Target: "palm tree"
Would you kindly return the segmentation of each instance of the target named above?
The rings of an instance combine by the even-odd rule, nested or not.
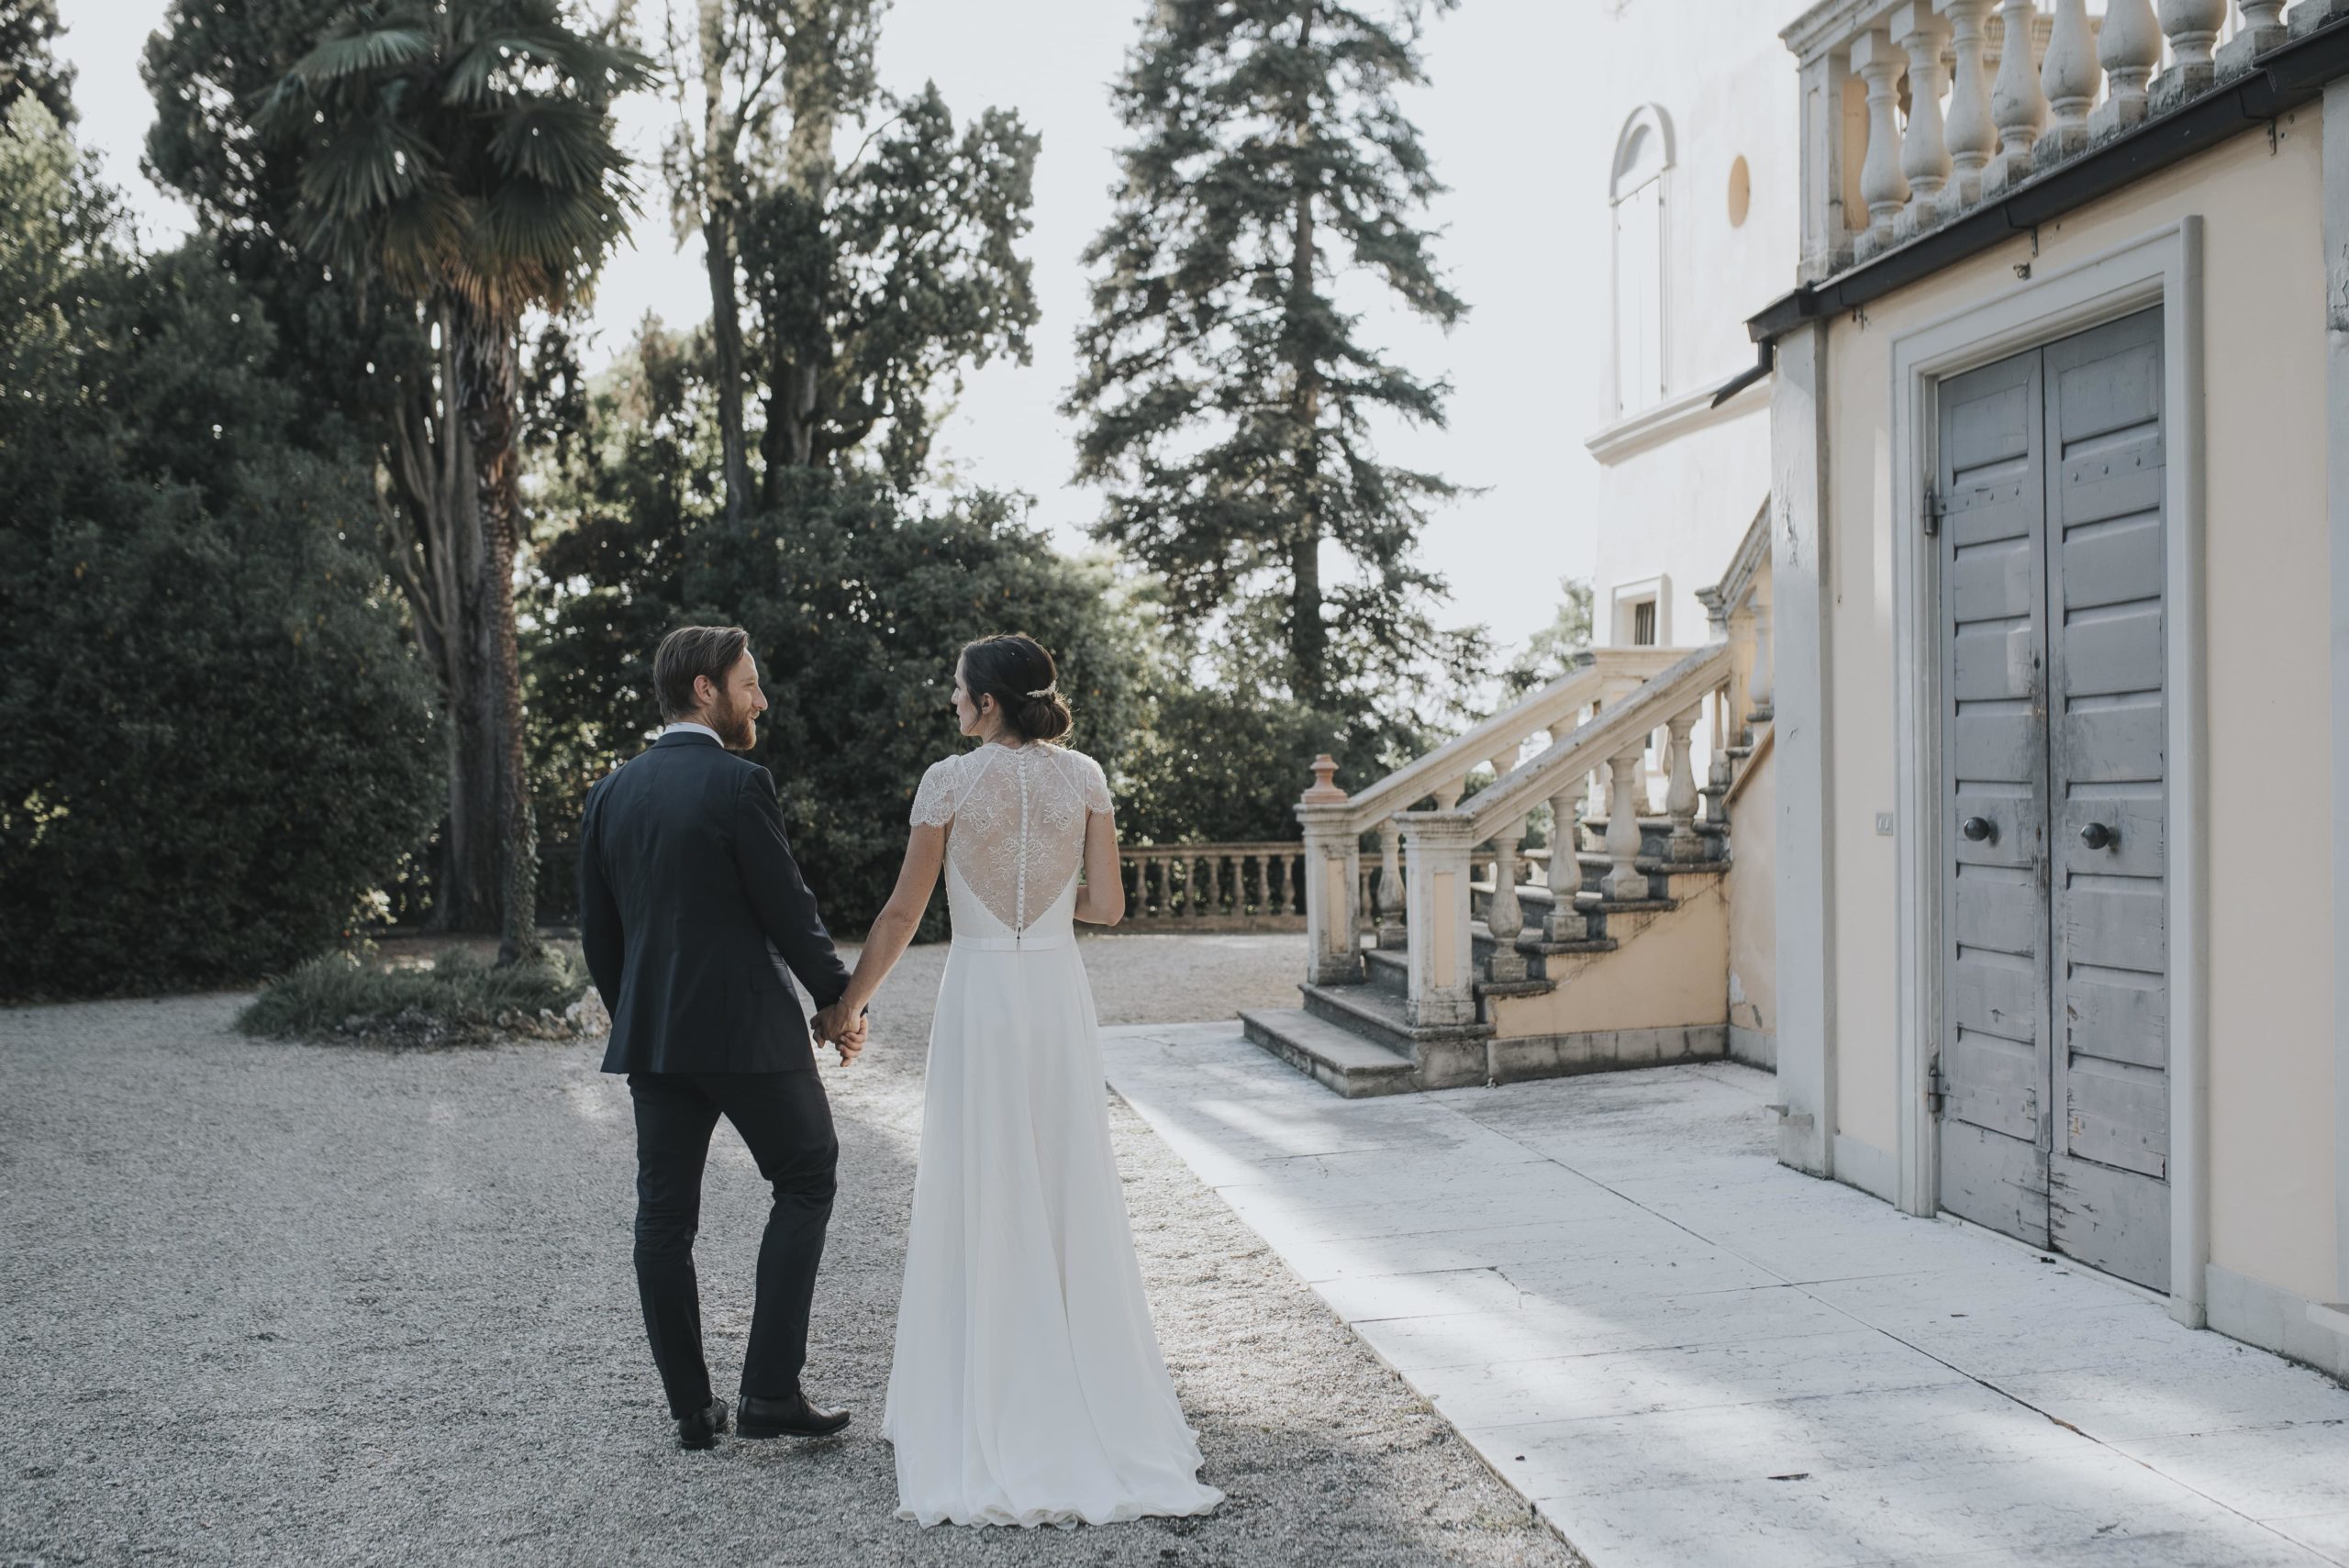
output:
[[[290,146],[300,166],[301,242],[340,278],[413,300],[430,343],[427,372],[399,387],[381,488],[395,577],[409,599],[420,639],[441,671],[452,717],[449,828],[438,891],[441,924],[481,930],[495,917],[506,963],[535,951],[536,840],[527,774],[513,586],[520,526],[516,453],[521,322],[530,309],[564,310],[578,299],[624,231],[635,195],[612,134],[611,99],[651,80],[650,61],[571,22],[562,0],[366,0],[341,12],[266,98],[258,122]]]

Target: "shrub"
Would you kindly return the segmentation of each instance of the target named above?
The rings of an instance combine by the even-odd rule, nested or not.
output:
[[[573,951],[554,945],[519,962],[499,967],[460,949],[451,949],[427,965],[387,967],[373,961],[372,953],[330,953],[310,960],[266,986],[237,1019],[239,1029],[258,1036],[410,1048],[480,1043],[512,1037],[565,1040],[604,1033],[608,1024]]]
[[[0,671],[0,995],[92,995],[243,983],[334,944],[360,903],[438,817],[445,746],[428,677],[406,648],[399,615],[364,544],[374,525],[363,463],[305,453],[290,439],[303,414],[295,397],[251,369],[267,349],[259,312],[200,249],[139,263],[108,249],[105,216],[61,134],[19,108],[0,137],[0,295],[30,303],[0,321],[0,360],[22,376],[0,414],[0,622],[7,652]]]

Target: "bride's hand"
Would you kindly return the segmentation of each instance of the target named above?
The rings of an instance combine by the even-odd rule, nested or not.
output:
[[[850,1065],[863,1048],[868,1025],[861,1008],[852,1018],[842,1004],[837,1003],[819,1010],[815,1020],[815,1032],[818,1040],[830,1044],[840,1051],[841,1065]]]

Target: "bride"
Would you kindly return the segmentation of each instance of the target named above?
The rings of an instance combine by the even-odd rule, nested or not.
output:
[[[1124,914],[1111,800],[1099,765],[1055,743],[1072,726],[1050,654],[1028,636],[983,638],[962,650],[952,695],[963,733],[984,743],[930,767],[915,796],[905,866],[829,1022],[856,1018],[912,939],[943,864],[953,932],[930,1039],[921,1146],[884,1431],[895,1446],[901,1517],[923,1523],[1068,1525],[1210,1512],[1222,1495],[1196,1478],[1202,1461],[1154,1339],[1110,1142],[1095,1005],[1074,939],[1073,921],[1114,925]]]

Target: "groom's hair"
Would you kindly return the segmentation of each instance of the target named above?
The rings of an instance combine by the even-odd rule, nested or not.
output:
[[[655,693],[662,721],[670,724],[691,717],[700,706],[695,689],[696,678],[706,676],[723,693],[728,675],[747,650],[747,632],[740,627],[684,626],[672,631],[658,644],[653,662]]]

